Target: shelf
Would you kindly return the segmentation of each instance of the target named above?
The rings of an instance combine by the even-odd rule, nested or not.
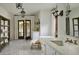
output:
[[[78,30],[73,30],[76,32],[78,32]]]
[[[9,37],[1,37],[1,39],[9,39]]]
[[[79,24],[75,24],[73,25],[77,25]]]
[[[9,25],[0,25],[1,26],[5,27],[9,27]]]
[[[0,16],[0,30],[1,28],[0,37],[0,46],[2,47],[0,47],[2,51],[3,46],[4,48],[6,44],[7,45],[9,43],[10,35],[10,22],[9,24],[10,21],[4,17],[2,16]]]

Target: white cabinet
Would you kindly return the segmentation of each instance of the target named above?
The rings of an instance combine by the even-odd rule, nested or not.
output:
[[[44,55],[55,55],[55,50],[53,48],[46,44],[42,45],[42,51]]]
[[[42,51],[44,55],[62,55],[58,52],[52,47],[47,44],[43,44],[45,45],[42,45]]]
[[[60,55],[62,54],[57,51],[55,51],[55,55]]]
[[[46,44],[46,54],[49,55],[55,55],[55,50],[53,48]]]
[[[33,32],[33,37],[34,41],[35,39],[39,39],[39,32]]]

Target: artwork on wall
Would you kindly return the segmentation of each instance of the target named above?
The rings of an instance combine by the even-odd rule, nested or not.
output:
[[[40,20],[38,19],[39,20],[35,20],[34,23],[34,31],[40,31]]]

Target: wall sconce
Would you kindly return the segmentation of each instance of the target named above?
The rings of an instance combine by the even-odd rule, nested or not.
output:
[[[59,11],[57,9],[57,4],[55,9],[54,7],[52,10],[51,10],[53,15],[56,16],[63,16],[63,10]]]
[[[63,10],[61,10],[59,14],[61,16],[63,16]]]
[[[71,12],[69,3],[67,3],[66,8],[66,15],[67,17],[70,13]]]
[[[55,16],[63,16],[63,11],[62,9],[59,13],[58,9],[57,11],[53,11],[52,14]]]

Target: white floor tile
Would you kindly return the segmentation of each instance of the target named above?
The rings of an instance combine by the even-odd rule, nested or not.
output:
[[[10,44],[5,47],[0,53],[0,55],[39,55],[43,54],[41,50],[33,49],[31,51],[30,46],[30,41],[22,40],[14,40],[10,42]]]

